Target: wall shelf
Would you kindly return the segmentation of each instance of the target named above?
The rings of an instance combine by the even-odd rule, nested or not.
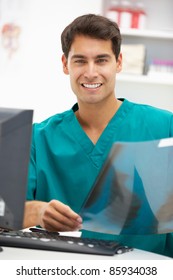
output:
[[[140,0],[144,5],[147,14],[146,29],[126,29],[120,28],[122,39],[122,44],[127,45],[141,45],[145,46],[146,51],[143,71],[143,75],[127,74],[127,72],[122,72],[117,74],[116,94],[120,97],[124,96],[125,98],[141,103],[147,103],[167,110],[173,111],[173,74],[171,71],[167,73],[163,72],[149,74],[150,66],[156,61],[173,61],[173,21],[172,17],[173,5],[173,0],[167,0],[163,1],[161,0]],[[111,4],[111,0],[102,0],[103,14],[105,17]],[[128,61],[123,53],[123,47],[122,49],[123,61]]]
[[[117,81],[124,82],[138,83],[145,84],[165,85],[169,86],[173,86],[173,73],[172,75],[168,75],[162,74],[164,75],[159,74],[158,76],[138,75],[117,74]]]
[[[150,38],[155,39],[153,38],[164,39],[162,40],[168,39],[173,40],[173,30],[151,30],[147,29],[143,30],[133,29],[121,29],[121,32],[122,36],[126,36],[139,37]]]

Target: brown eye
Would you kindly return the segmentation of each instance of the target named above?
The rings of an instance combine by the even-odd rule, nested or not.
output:
[[[103,58],[98,59],[96,62],[99,63],[103,63],[107,62],[107,60]]]
[[[78,64],[84,64],[85,62],[85,60],[80,60],[82,59],[78,60],[75,60],[75,63]]]

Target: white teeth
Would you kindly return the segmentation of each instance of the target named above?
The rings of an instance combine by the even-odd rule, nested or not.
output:
[[[101,86],[101,83],[96,83],[98,84],[82,84],[84,87],[89,88],[97,88]]]

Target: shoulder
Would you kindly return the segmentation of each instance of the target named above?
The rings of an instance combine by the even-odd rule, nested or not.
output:
[[[173,113],[167,110],[159,108],[146,104],[142,104],[131,102],[126,100],[126,102],[130,104],[132,111],[134,114],[135,115],[136,113],[136,116],[140,116],[145,117],[143,118],[153,121],[151,120],[162,119],[169,120],[173,117]]]
[[[172,113],[173,112],[168,111],[168,110],[155,107],[150,105],[142,104],[135,104],[136,108],[139,108],[137,109],[142,110],[143,113],[147,113],[151,114],[152,117],[154,115],[152,114],[157,114],[157,116],[159,115],[164,117],[165,116],[171,117]]]
[[[133,123],[133,126],[137,128],[141,131],[143,130],[148,131],[149,134],[155,136],[156,138],[171,137],[173,136],[173,113],[167,110],[159,108],[146,104],[140,104],[132,102],[125,100],[126,107],[128,107],[129,108],[127,118],[127,122]]]
[[[59,113],[55,114],[44,120],[42,122],[36,123],[33,124],[33,130],[40,131],[48,131],[53,129],[64,122],[67,119],[71,117],[74,113],[72,109]]]
[[[140,112],[144,122],[145,123],[148,125],[153,126],[153,130],[155,128],[161,130],[161,131],[165,129],[171,131],[173,131],[173,113],[169,111],[164,109],[158,108],[148,105],[141,104],[141,105],[136,104],[135,106],[137,111]],[[172,135],[172,132],[171,133]]]

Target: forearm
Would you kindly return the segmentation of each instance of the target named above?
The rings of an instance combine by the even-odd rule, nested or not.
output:
[[[23,228],[26,228],[37,225],[40,225],[40,212],[43,207],[47,204],[46,202],[38,201],[28,201],[26,202],[25,203],[25,208],[24,215]]]

